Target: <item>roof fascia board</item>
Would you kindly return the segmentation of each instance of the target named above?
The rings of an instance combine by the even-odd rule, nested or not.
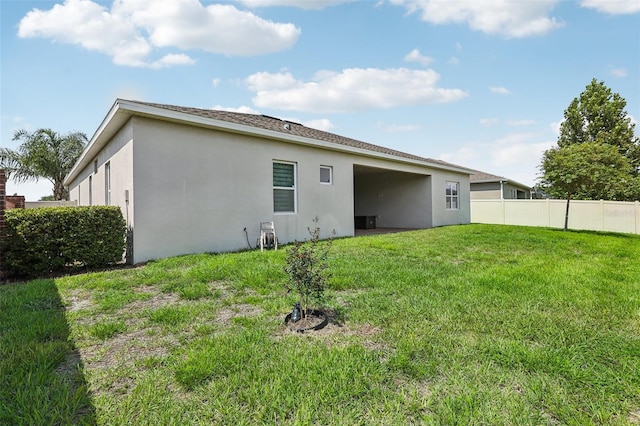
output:
[[[65,185],[69,185],[71,180],[73,180],[79,172],[83,168],[90,162],[93,157],[99,153],[103,146],[100,142],[104,142],[102,136],[108,128],[110,129],[117,125],[117,130],[125,123],[117,123],[115,118],[120,110],[120,103],[123,102],[119,99],[116,100],[103,120],[100,125],[94,133],[92,137],[80,156],[70,171],[65,178],[64,183]]]
[[[450,166],[377,152],[365,149],[343,145],[295,135],[287,135],[283,133],[257,127],[234,123],[177,111],[170,110],[121,99],[117,99],[103,120],[78,160],[65,179],[64,184],[68,185],[76,176],[102,148],[112,134],[118,130],[134,115],[185,123],[242,134],[251,135],[276,140],[348,153],[373,158],[420,166],[438,170],[443,170],[463,174],[473,174],[473,170],[462,167]]]
[[[175,111],[126,101],[122,101],[122,107],[133,113],[155,117],[160,117],[173,121],[190,123],[209,128],[216,128],[236,133],[251,135],[276,140],[291,142],[297,144],[350,153],[375,158],[379,158],[404,163],[465,174],[472,174],[472,170],[461,167],[449,166],[397,156],[339,144],[296,135],[289,135],[276,131],[204,117],[184,112]]]

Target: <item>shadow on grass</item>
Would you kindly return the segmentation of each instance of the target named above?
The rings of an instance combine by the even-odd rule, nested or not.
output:
[[[70,329],[65,316],[65,310],[54,281],[49,278],[20,283],[0,285],[0,384],[0,424],[80,424],[91,425],[96,424],[95,411],[87,387],[80,355],[70,338]]]

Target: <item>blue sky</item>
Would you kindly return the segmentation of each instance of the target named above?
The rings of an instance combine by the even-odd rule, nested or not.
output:
[[[564,111],[594,77],[627,99],[627,111],[635,123],[640,117],[640,3],[636,0],[525,1],[505,0],[469,1],[415,0],[355,1],[325,0],[255,0],[219,1],[185,0],[47,1],[1,0],[1,147],[18,148],[12,137],[15,129],[51,128],[59,132],[80,131],[92,136],[116,98],[268,114],[356,139],[506,177],[533,186],[543,150],[553,147]],[[52,185],[43,179],[37,183],[19,185],[9,182],[7,189],[35,200],[52,193]]]

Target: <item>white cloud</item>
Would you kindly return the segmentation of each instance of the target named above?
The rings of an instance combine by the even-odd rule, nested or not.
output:
[[[564,25],[562,21],[548,15],[559,0],[516,1],[511,0],[471,1],[415,0],[391,0],[392,4],[404,6],[411,13],[419,12],[423,21],[435,24],[447,24],[451,23],[466,24],[472,29],[490,34],[499,34],[511,38],[518,38],[545,34]]]
[[[442,160],[464,165],[468,167],[508,178],[526,185],[533,185],[538,174],[538,168],[544,151],[554,146],[556,142],[545,140],[539,140],[539,135],[535,133],[512,133],[493,141],[471,143],[464,145],[453,152],[443,153],[438,157]]]
[[[334,72],[319,72],[308,82],[297,80],[288,72],[277,73],[273,74],[264,72],[249,76],[246,81],[249,90],[256,92],[253,102],[257,107],[318,112],[343,112],[373,109],[391,108],[395,106],[455,102],[469,95],[461,89],[446,89],[435,86],[440,76],[432,70],[412,70],[404,68],[391,69],[351,68],[338,73]]]
[[[334,126],[332,122],[328,119],[315,119],[317,120],[313,120],[303,121],[302,124],[308,127],[324,131],[329,131],[334,128]]]
[[[507,88],[501,87],[490,86],[489,89],[492,93],[506,95],[511,93]]]
[[[559,136],[560,134],[560,130],[562,123],[565,120],[563,119],[560,120],[556,122],[553,122],[549,124],[549,127],[551,131],[555,136]]]
[[[622,78],[627,76],[628,75],[628,71],[624,68],[612,68],[610,71],[612,76]]]
[[[196,64],[194,60],[188,56],[184,54],[168,54],[159,60],[152,62],[149,66],[154,69],[165,68],[170,67],[176,65],[191,65]]]
[[[640,2],[637,0],[583,0],[580,4],[582,7],[595,9],[600,12],[616,15],[621,14],[629,14],[640,13]]]
[[[213,80],[212,78],[212,86],[215,88],[217,88],[221,82],[222,81],[218,78],[214,78]]]
[[[292,7],[310,10],[317,10],[354,1],[355,0],[237,0],[242,4],[249,8],[268,7],[279,6]]]
[[[479,120],[479,124],[484,127],[487,127],[492,126],[498,123],[499,121],[499,119],[495,118],[482,118]]]
[[[431,63],[433,62],[433,58],[426,56],[422,55],[418,49],[414,49],[406,55],[404,59],[405,61],[410,62],[417,62],[426,67],[427,66]]]
[[[456,65],[460,63],[460,62],[459,58],[453,56],[447,61],[449,64]]]
[[[236,108],[230,107],[226,107],[219,105],[216,105],[210,109],[216,110],[241,113],[252,114],[260,115],[261,113],[257,110],[253,109],[252,107],[246,106],[241,106]]]
[[[176,65],[190,65],[195,62],[185,54],[170,53],[155,61],[147,58],[159,49],[199,50],[226,55],[250,56],[280,51],[293,46],[300,34],[300,30],[290,23],[276,23],[265,20],[249,12],[237,10],[234,6],[216,4],[204,6],[197,0],[163,0],[159,1],[115,0],[110,10],[91,0],[65,0],[64,4],[56,4],[49,10],[34,9],[26,14],[19,23],[18,35],[23,38],[34,37],[48,38],[58,42],[78,45],[86,49],[100,52],[110,56],[115,64],[130,66],[159,68]]]

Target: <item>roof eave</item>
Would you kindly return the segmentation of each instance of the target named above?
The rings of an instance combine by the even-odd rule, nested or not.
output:
[[[473,170],[454,165],[448,165],[408,158],[339,144],[296,135],[290,135],[280,132],[191,114],[183,112],[175,111],[125,100],[117,99],[74,166],[65,179],[65,186],[69,184],[83,168],[87,166],[116,132],[133,116],[143,116],[190,124],[208,128],[224,130],[224,131],[255,136],[303,145],[310,146],[369,157],[387,160],[464,174],[473,174]]]

